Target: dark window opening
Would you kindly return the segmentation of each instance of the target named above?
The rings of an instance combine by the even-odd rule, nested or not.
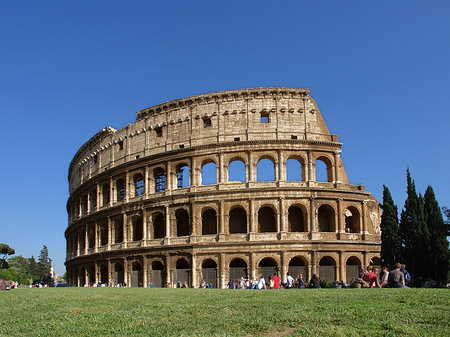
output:
[[[261,120],[260,118],[261,123],[269,123],[270,121],[269,113],[265,112],[262,112],[261,115]]]
[[[299,138],[295,135],[291,135],[291,139],[293,140],[297,140]]]
[[[156,128],[155,129],[155,130],[157,137],[162,137],[162,128],[160,127]]]
[[[203,117],[204,128],[208,128],[212,127],[212,123],[210,118],[208,117],[204,118]]]
[[[166,180],[165,173],[163,169],[158,169],[156,170],[155,171],[155,191],[156,193],[165,192],[166,186]]]
[[[123,141],[119,141],[118,143],[119,147],[119,151],[123,150]]]
[[[240,137],[236,137],[235,139],[234,137],[234,141],[240,141]]]

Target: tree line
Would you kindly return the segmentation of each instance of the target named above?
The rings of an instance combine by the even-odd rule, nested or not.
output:
[[[411,177],[409,169],[407,169],[407,198],[398,220],[398,209],[393,200],[389,188],[383,185],[383,196],[381,224],[381,260],[383,264],[392,267],[397,261],[405,264],[412,277],[413,286],[422,286],[426,280],[432,280],[441,286],[447,283],[449,276],[449,243],[446,236],[450,236],[450,210],[445,208],[441,210],[431,186],[426,189],[424,196],[417,194],[414,181]],[[447,221],[444,221],[443,213],[447,216]]]
[[[10,256],[15,254],[15,250],[6,244],[0,243],[0,256],[1,254],[0,263],[1,263],[0,270],[0,279],[17,281],[20,284],[28,285],[41,283],[42,284],[48,284],[54,281],[51,276],[52,260],[49,258],[48,249],[45,244],[40,252],[37,262],[33,255],[31,258],[26,258],[22,256]]]

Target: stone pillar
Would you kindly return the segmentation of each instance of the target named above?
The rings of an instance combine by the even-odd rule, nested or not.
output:
[[[107,249],[108,251],[111,250],[112,238],[112,234],[113,230],[111,222],[111,219],[108,215],[107,222],[107,232],[108,238]]]
[[[281,182],[285,182],[286,180],[286,176],[285,163],[284,159],[283,152],[282,150],[278,150],[278,173],[279,171],[278,177],[278,181]]]
[[[257,279],[256,270],[257,272],[256,258],[255,253],[251,253],[250,256],[250,264],[249,262],[250,271],[249,275],[253,280]]]
[[[148,287],[148,260],[147,256],[144,255],[143,257],[142,264],[143,282],[143,287],[146,288]]]
[[[362,233],[364,235],[363,239],[365,239],[365,235],[369,234],[368,233],[367,228],[367,222],[366,224],[367,218],[367,204],[368,200],[364,200],[362,203],[362,220],[360,217],[360,221]]]
[[[219,241],[221,241],[225,239],[225,223],[224,206],[224,202],[225,201],[221,200],[219,202],[219,213],[218,217],[219,233]]]
[[[142,220],[143,238],[144,246],[148,245],[147,244],[147,212],[145,208],[144,208],[142,212]]]
[[[318,255],[317,251],[312,251],[311,261],[312,267],[311,273],[312,271],[311,278],[313,273],[317,275],[319,270],[319,266],[318,263],[319,263],[318,259]]]
[[[89,229],[87,224],[83,227],[85,228],[84,230],[85,242],[84,251],[84,255],[87,255],[88,253],[89,246],[88,233],[88,229]]]
[[[113,273],[112,268],[111,261],[109,258],[107,261],[107,282],[109,287],[113,282],[113,278],[112,273]]]
[[[100,283],[99,282],[99,277],[98,273],[99,274],[98,264],[96,261],[94,264],[95,281],[96,284]]]
[[[336,184],[340,184],[341,183],[340,178],[339,172],[340,158],[340,153],[343,151],[339,150],[336,150],[334,153],[334,166],[335,170],[334,177],[335,175],[335,180],[334,180]]]
[[[219,288],[224,289],[226,288],[227,282],[226,268],[225,261],[225,254],[221,253],[219,255]]]
[[[198,288],[198,283],[197,262],[197,258],[195,253],[192,253],[191,258],[191,275],[192,281],[190,286],[193,288]]]
[[[170,243],[170,239],[172,235],[171,230],[170,217],[169,210],[169,206],[166,205],[165,208],[165,219],[166,231],[165,244],[169,244]]]
[[[130,181],[129,172],[127,171],[125,175],[125,202],[128,202],[130,197],[130,189],[131,191],[130,185]]]
[[[288,264],[288,260],[286,252],[282,252],[281,261],[281,282],[286,283],[287,281]],[[294,277],[297,275],[293,276]]]
[[[225,171],[224,167],[224,163],[223,152],[220,152],[219,155],[219,168],[218,166],[219,171],[218,184],[222,184],[225,183],[224,171]]]
[[[248,220],[250,232],[250,235],[254,235],[256,232],[256,227],[254,213],[254,207],[255,209],[254,203],[255,203],[254,199],[250,199],[249,202],[249,211]]]
[[[316,219],[315,212],[316,214],[315,205],[315,199],[311,197],[310,199],[309,197],[310,203],[310,221],[307,231],[311,233],[317,231],[316,224]]]
[[[279,203],[280,215],[279,219],[280,219],[281,228],[281,232],[284,233],[288,231],[286,219],[287,217],[286,218],[285,200],[284,198],[280,198]]]
[[[315,173],[315,164],[313,161],[313,156],[311,151],[309,149],[307,152],[308,174],[308,182],[315,182],[316,178]]]
[[[126,213],[123,213],[123,248],[125,248],[127,247],[128,237],[128,221]]]
[[[127,287],[130,287],[129,280],[129,272],[128,268],[129,268],[127,259],[125,257],[123,260],[123,265],[124,265],[123,269],[124,273],[124,283],[126,283]]]
[[[99,229],[100,227],[97,221],[96,223],[95,221],[94,226],[94,238],[95,236],[94,243],[94,251],[97,253],[100,246],[100,237],[99,233],[100,231]]]
[[[344,199],[341,198],[337,199],[337,205],[338,215],[337,213],[338,220],[337,225],[338,223],[338,233],[345,233],[344,222],[344,216],[345,218],[344,212],[342,208],[342,204],[343,200]]]
[[[144,177],[144,195],[145,199],[147,199],[149,195],[149,170],[148,166],[145,166]]]
[[[171,274],[171,259],[169,254],[166,254],[165,257],[165,265],[166,279],[166,283],[168,283],[172,285]]]
[[[110,205],[116,200],[115,198],[114,191],[115,191],[114,187],[114,183],[112,177],[111,177],[109,181],[110,194],[108,204],[108,206],[112,206]]]
[[[97,183],[96,186],[96,199],[95,212],[98,212],[100,207],[100,201],[102,197],[102,193],[101,188],[99,183]]]
[[[346,268],[344,254],[341,250],[341,252],[339,252],[339,276],[338,280],[346,282]]]

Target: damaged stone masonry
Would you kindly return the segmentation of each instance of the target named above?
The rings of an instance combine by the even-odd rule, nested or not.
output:
[[[80,148],[71,162],[68,175],[70,195],[67,205],[68,214],[66,266],[69,286],[82,286],[87,283],[120,284],[163,287],[167,282],[186,282],[192,287],[198,287],[202,281],[218,288],[225,288],[230,279],[268,277],[277,271],[284,283],[288,272],[295,277],[301,273],[308,280],[314,272],[327,281],[342,280],[348,282],[358,276],[358,268],[380,264],[380,206],[373,196],[361,186],[350,185],[340,155],[342,146],[337,135],[331,135],[309,89],[273,88],[259,88],[218,92],[179,99],[138,111],[136,121],[119,130],[107,127],[99,132]],[[264,163],[269,179],[259,180]]]

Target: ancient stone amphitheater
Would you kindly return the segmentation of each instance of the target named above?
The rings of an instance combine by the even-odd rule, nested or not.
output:
[[[65,234],[67,241],[66,265],[69,285],[76,286],[95,283],[161,287],[168,283],[181,282],[197,288],[202,281],[223,289],[230,279],[265,277],[277,272],[285,282],[287,271],[295,277],[301,272],[307,280],[314,272],[324,279],[349,281],[358,275],[358,268],[379,263],[380,241],[380,208],[378,202],[362,186],[349,184],[340,155],[342,146],[337,135],[331,135],[317,106],[308,89],[276,88],[260,88],[217,92],[171,101],[137,112],[137,121],[119,130],[108,127],[100,131],[79,149],[71,162],[68,175],[70,195],[67,205],[69,221]]]

